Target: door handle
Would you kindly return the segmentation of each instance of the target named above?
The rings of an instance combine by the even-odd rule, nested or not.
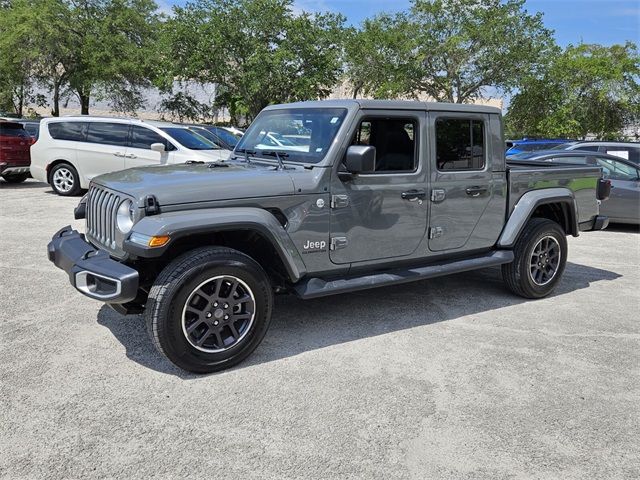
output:
[[[123,155],[127,158],[133,159],[138,157],[134,154],[126,154],[128,155]]]
[[[477,197],[487,192],[487,188],[478,186],[474,186],[466,188],[466,194],[473,197]]]
[[[115,156],[120,157],[125,157],[125,155],[121,152],[116,152],[112,154]]]
[[[413,189],[408,191],[402,192],[401,197],[402,199],[410,201],[414,201],[420,199],[425,199],[427,194],[425,190],[421,190]]]

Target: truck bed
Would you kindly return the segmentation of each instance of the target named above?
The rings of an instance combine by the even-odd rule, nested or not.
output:
[[[598,182],[602,175],[602,169],[597,166],[573,165],[542,161],[507,161],[506,165],[509,196],[507,215],[511,214],[515,205],[522,196],[529,191],[550,188],[565,188],[571,190],[575,198],[580,222],[586,222],[599,213],[598,202],[596,198],[596,193]]]

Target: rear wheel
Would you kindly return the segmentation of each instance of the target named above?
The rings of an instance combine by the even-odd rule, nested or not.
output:
[[[273,296],[269,279],[261,267],[251,258],[235,250],[221,247],[207,247],[188,252],[177,258],[162,271],[151,288],[145,311],[145,316],[149,334],[157,349],[179,368],[198,373],[208,373],[228,368],[242,361],[259,345],[269,326],[273,302]]]
[[[23,182],[29,177],[29,173],[23,173],[21,174],[7,175],[3,176],[3,179],[8,183],[19,183]]]
[[[512,292],[522,297],[535,299],[544,297],[550,294],[560,280],[566,264],[567,256],[567,244],[565,232],[556,222],[543,218],[532,218],[526,225],[514,247],[514,254],[515,258],[513,262],[502,266],[502,272],[505,283]]]
[[[50,174],[50,184],[55,193],[64,196],[69,196],[78,195],[81,190],[79,177],[75,168],[71,165],[67,163],[61,163],[54,166]]]

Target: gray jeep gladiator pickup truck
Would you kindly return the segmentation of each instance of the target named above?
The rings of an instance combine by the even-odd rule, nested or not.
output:
[[[76,210],[76,218],[87,218],[84,235],[66,226],[56,233],[48,246],[49,259],[68,273],[71,284],[84,295],[105,302],[123,314],[144,312],[149,335],[159,351],[180,368],[195,372],[210,372],[230,367],[247,357],[259,345],[270,323],[274,293],[292,293],[303,299],[384,286],[499,265],[508,289],[526,298],[546,297],[560,281],[567,258],[567,235],[577,236],[581,231],[605,228],[609,220],[599,215],[599,202],[608,196],[609,188],[598,167],[551,165],[547,163],[506,164],[500,110],[483,106],[417,102],[340,100],[273,105],[261,111],[227,161],[127,169],[95,178]]]

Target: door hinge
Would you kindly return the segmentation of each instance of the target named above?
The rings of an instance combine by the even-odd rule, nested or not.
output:
[[[344,194],[341,194],[337,195],[332,195],[331,198],[331,205],[330,203],[331,208],[340,208],[347,207],[349,204],[349,199],[348,195]]]
[[[433,189],[431,192],[431,201],[434,202],[440,202],[444,200],[446,195],[446,194],[444,189]]]
[[[437,238],[442,236],[443,234],[443,228],[441,227],[431,227],[429,231],[429,239]]]
[[[330,241],[330,250],[334,251],[335,250],[344,248],[347,246],[348,242],[346,237],[332,237]]]

